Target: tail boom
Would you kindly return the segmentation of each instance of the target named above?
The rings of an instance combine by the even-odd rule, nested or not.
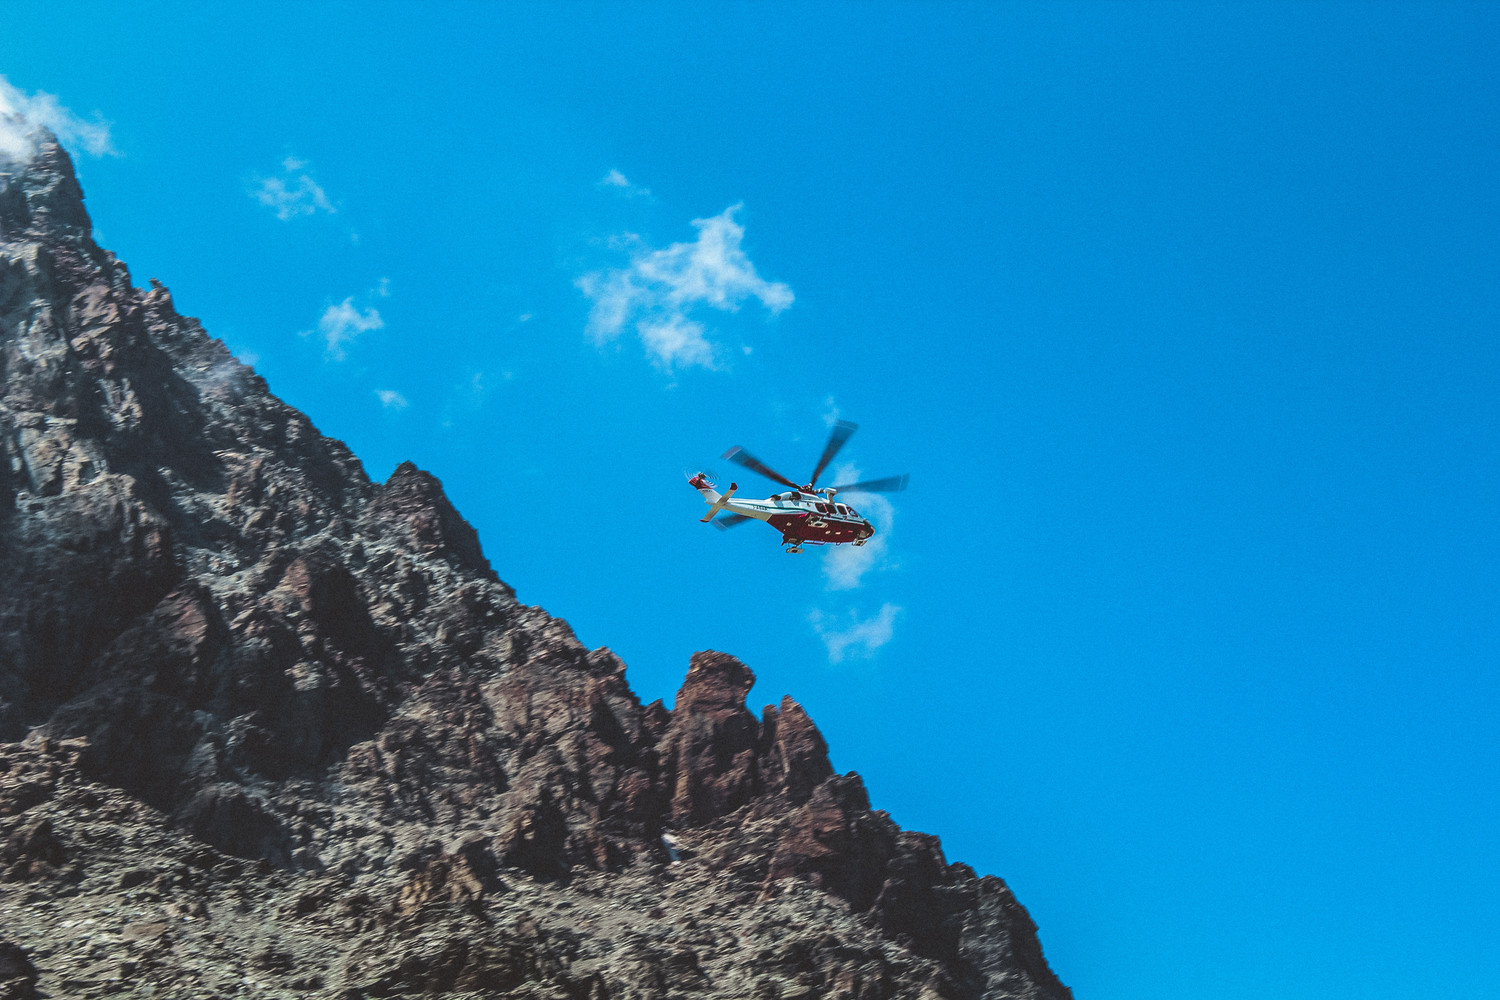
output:
[[[731,483],[727,492],[721,495],[710,486],[704,475],[700,473],[689,481],[695,487],[710,505],[711,509],[700,521],[706,523],[710,521],[728,505],[737,488],[737,483]]]

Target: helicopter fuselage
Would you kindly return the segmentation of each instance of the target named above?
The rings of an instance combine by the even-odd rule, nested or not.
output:
[[[782,533],[784,543],[800,546],[803,542],[815,544],[864,544],[874,533],[873,525],[850,506],[835,500],[830,492],[786,491],[764,499],[743,499],[731,498],[736,486],[731,485],[730,494],[720,496],[700,473],[689,481],[704,496],[705,502],[715,508],[706,520],[723,511],[763,521]]]
[[[734,500],[737,484],[731,483],[728,491],[721,495],[703,472],[689,478],[690,485],[699,491],[711,508],[701,520],[723,530],[753,519],[763,521],[782,532],[782,543],[789,553],[802,552],[804,543],[819,545],[848,543],[861,547],[875,534],[872,524],[846,503],[836,502],[837,493],[890,493],[905,490],[908,478],[907,474],[842,484],[830,487],[817,487],[818,479],[858,427],[850,421],[834,419],[831,424],[828,441],[810,477],[801,485],[765,464],[740,446],[731,447],[722,457],[762,475],[789,490],[764,499]],[[727,516],[714,520],[719,514],[728,511]]]

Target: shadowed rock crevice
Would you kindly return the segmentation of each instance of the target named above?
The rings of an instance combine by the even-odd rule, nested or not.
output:
[[[726,652],[695,652],[673,706],[640,703],[613,652],[583,648],[566,623],[518,602],[435,476],[404,462],[381,483],[178,309],[160,282],[139,290],[122,263],[95,244],[68,156],[45,134],[30,162],[0,164],[0,696],[0,977],[16,995],[116,996],[122,982],[178,996],[231,995],[252,978],[271,995],[339,998],[474,994],[615,1000],[628,997],[1068,998],[1046,965],[1030,919],[1001,881],[946,861],[936,837],[905,831],[871,804],[858,774],[837,774],[810,714],[789,696],[755,714],[746,705],[755,674]]]

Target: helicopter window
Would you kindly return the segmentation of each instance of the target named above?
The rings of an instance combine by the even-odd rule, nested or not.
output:
[[[828,513],[828,505],[819,502],[816,506],[819,512]]]
[[[839,513],[841,514],[845,514],[849,513],[848,508],[843,505],[836,505]]]

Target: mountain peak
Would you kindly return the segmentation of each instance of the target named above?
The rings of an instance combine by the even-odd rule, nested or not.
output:
[[[91,222],[85,209],[83,192],[77,180],[72,158],[48,129],[38,128],[26,136],[32,147],[31,155],[24,159],[7,159],[0,156],[0,240],[11,241],[26,238],[36,239],[51,236],[88,237],[91,233]]]

